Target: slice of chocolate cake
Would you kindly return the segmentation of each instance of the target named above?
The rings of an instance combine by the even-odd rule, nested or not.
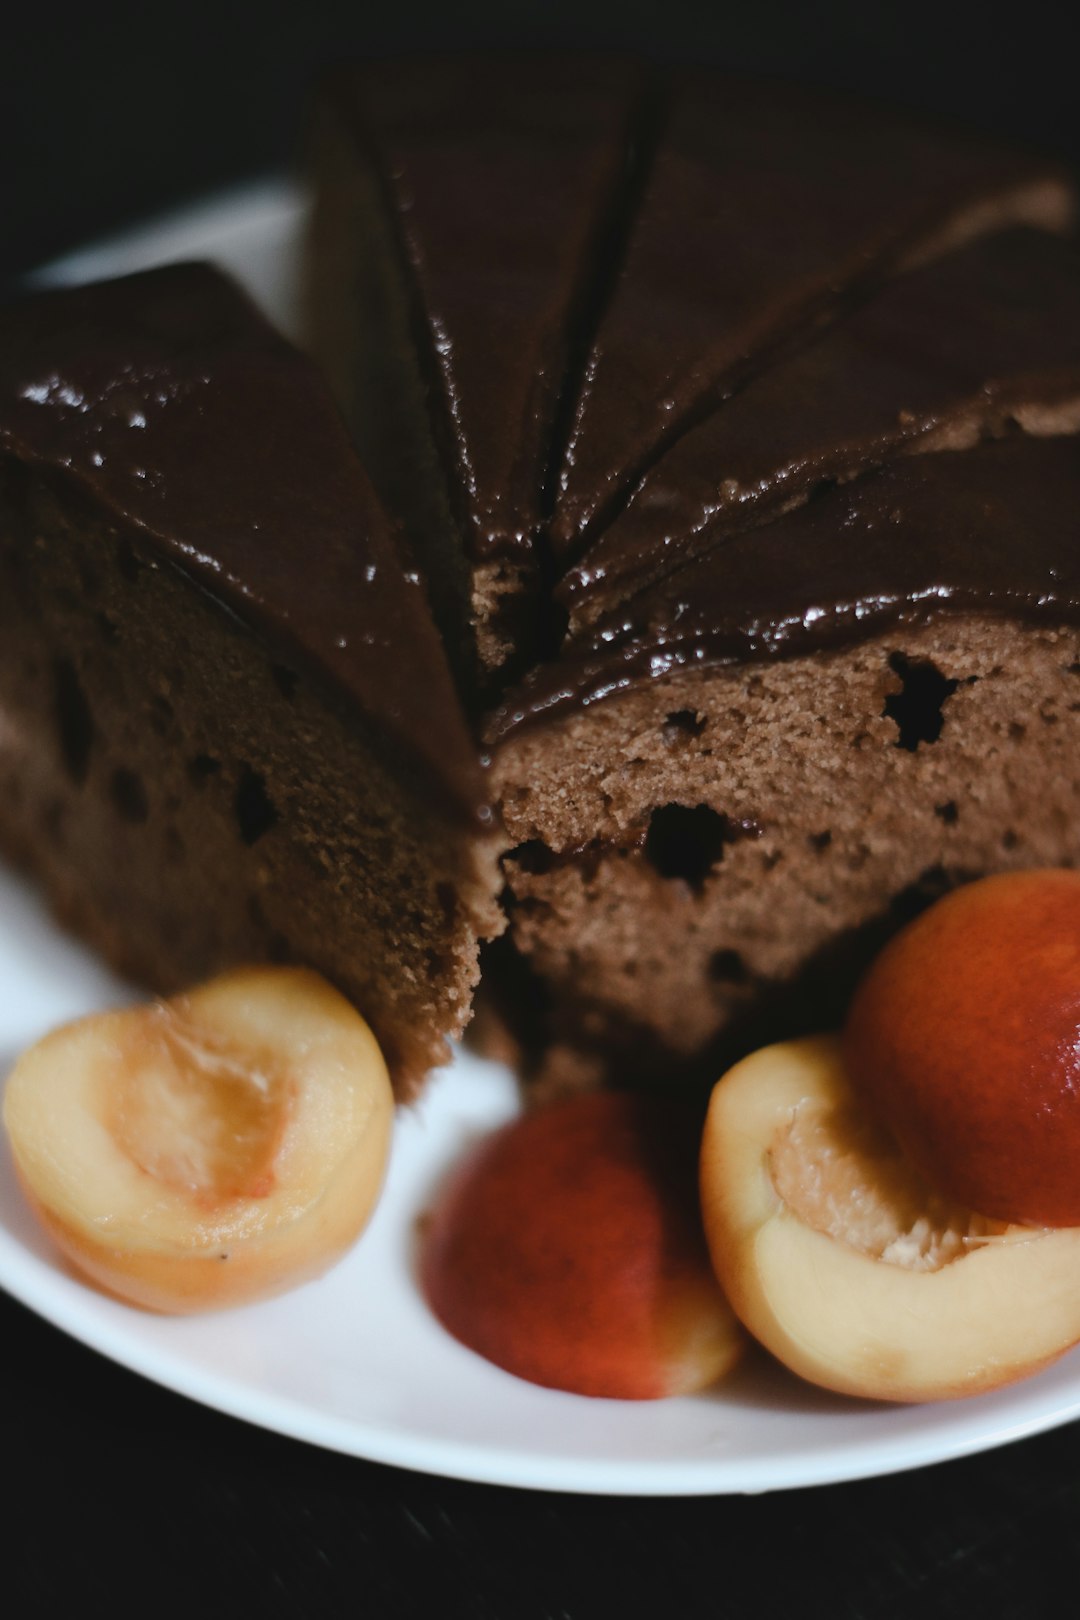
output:
[[[1015,436],[969,449],[905,458],[706,552],[630,602],[535,673],[492,719],[489,733],[505,825],[518,846],[505,858],[514,953],[503,1005],[548,1078],[714,1079],[718,1065],[746,1046],[834,1023],[869,952],[910,912],[949,884],[992,870],[1080,862],[1080,438]]]
[[[623,63],[482,61],[375,66],[338,79],[323,101],[309,296],[315,335],[383,498],[376,501],[317,376],[212,272],[188,268],[43,299],[0,319],[0,436],[5,518],[0,553],[0,829],[45,875],[58,902],[121,963],[166,988],[239,957],[292,956],[327,971],[366,1011],[406,1093],[467,1019],[480,939],[491,938],[491,979],[536,1071],[561,1076],[705,1080],[741,1045],[832,1019],[869,944],[933,889],[989,869],[1080,860],[1080,575],[1080,281],[1075,244],[1056,239],[1073,216],[1073,193],[1054,168],[854,102],[700,74],[655,83]]]
[[[640,71],[624,63],[569,58],[518,60],[463,58],[380,63],[334,76],[325,89],[314,138],[317,191],[307,301],[311,348],[327,369],[380,494],[402,518],[431,585],[435,611],[468,683],[534,651],[537,597],[546,553],[541,534],[552,447],[559,437],[563,398],[634,172],[633,151],[645,101]]]
[[[58,909],[128,975],[167,991],[239,960],[299,960],[320,969],[356,1000],[382,1043],[402,1095],[446,1055],[445,1038],[464,1027],[476,978],[477,939],[501,924],[492,902],[492,834],[483,781],[420,581],[398,559],[395,537],[356,459],[331,396],[312,365],[276,335],[228,280],[194,264],[34,298],[0,313],[0,838],[40,873]]]
[[[578,123],[588,64],[538,77],[535,64],[429,64],[372,68],[335,106],[347,134],[329,142],[313,258],[327,356],[345,363],[355,419],[389,419],[385,401],[412,376],[416,420],[427,388],[426,466],[440,465],[458,520],[457,564],[483,636],[497,623],[476,571],[501,513],[517,512],[527,544],[502,578],[499,612],[516,599],[532,615],[483,656],[504,671],[549,637],[548,656],[495,711],[486,733],[507,836],[508,932],[491,951],[492,980],[523,1042],[547,1074],[706,1075],[749,1036],[825,1021],[839,1007],[867,935],[937,884],[1004,865],[1076,859],[1077,746],[1073,561],[1080,453],[1066,435],[1080,427],[1080,281],[1072,187],[1052,166],[854,99],[701,72],[651,76],[643,92],[603,70],[592,118]],[[365,253],[400,302],[397,332],[357,281]],[[519,277],[527,322],[504,324],[508,276]],[[368,433],[373,464],[395,471],[407,458]],[[358,364],[365,317],[387,368]],[[537,239],[563,218],[567,252]],[[543,351],[568,372],[555,380],[536,359]],[[635,155],[613,187],[619,146]],[[543,382],[531,396],[520,381],[531,366]],[[560,614],[571,633],[552,655]]]

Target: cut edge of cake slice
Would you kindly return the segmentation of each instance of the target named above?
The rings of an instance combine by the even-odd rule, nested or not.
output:
[[[59,913],[124,972],[159,991],[175,990],[237,961],[298,960],[324,973],[358,1004],[384,1049],[400,1096],[410,1096],[468,1021],[480,938],[499,932],[495,827],[481,770],[419,578],[398,557],[394,532],[367,482],[326,385],[311,363],[276,334],[232,283],[208,266],[190,264],[27,299],[0,314],[0,841],[38,873]]]

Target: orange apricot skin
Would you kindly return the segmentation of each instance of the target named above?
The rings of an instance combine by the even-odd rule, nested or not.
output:
[[[695,1178],[701,1123],[699,1112],[679,1104],[623,1093],[597,1093],[564,1099],[531,1112],[480,1143],[444,1188],[427,1225],[420,1267],[425,1294],[437,1317],[457,1339],[500,1367],[536,1384],[584,1395],[646,1400],[703,1388],[725,1372],[740,1353],[744,1338],[712,1272],[700,1219]]]
[[[1058,1226],[1080,1225],[1080,872],[1054,869],[1000,875],[969,884],[942,899],[902,931],[879,956],[855,993],[844,1033],[844,1053],[853,1088],[874,1106],[925,1178],[946,1196],[988,1216],[1024,1224]]]

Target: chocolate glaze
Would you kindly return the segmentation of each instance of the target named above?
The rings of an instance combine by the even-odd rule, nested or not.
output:
[[[436,431],[450,465],[451,495],[471,558],[529,553],[538,535],[548,462],[579,324],[585,318],[629,168],[632,127],[642,95],[641,70],[619,61],[578,58],[501,59],[477,57],[385,62],[338,76],[330,92],[359,139],[373,151],[399,231],[417,313],[418,340],[430,379]]]
[[[1041,205],[1050,221],[1066,224],[1067,193],[1046,167],[871,105],[786,86],[740,82],[702,73],[680,81],[630,235],[622,270],[588,356],[562,472],[554,538],[564,552],[580,545],[664,450],[794,333],[804,332],[903,266],[994,224],[995,204],[1016,220],[1034,216]],[[1042,197],[1033,207],[1032,183]]]
[[[502,744],[526,726],[567,718],[608,697],[678,670],[824,652],[943,614],[999,615],[1054,624],[1080,622],[1080,439],[1015,437],[988,442],[965,452],[944,452],[905,459],[849,485],[831,488],[806,505],[764,526],[735,535],[634,598],[532,676],[498,708],[488,724],[488,743]]]
[[[798,504],[820,481],[846,479],[949,433],[979,437],[999,430],[1008,417],[1039,406],[1036,424],[1080,428],[1080,249],[1075,242],[1032,230],[1017,230],[976,242],[951,257],[891,282],[872,299],[803,348],[767,370],[685,436],[648,473],[623,511],[568,572],[556,591],[576,622],[595,621],[668,569],[715,544],[735,529],[761,521],[769,506]]]
[[[73,479],[112,523],[132,526],[157,560],[175,567],[241,620],[335,688],[436,783],[447,805],[470,818],[486,817],[482,780],[440,644],[431,625],[422,585],[398,563],[393,533],[358,463],[330,395],[314,367],[274,332],[233,284],[208,265],[180,265],[82,288],[44,293],[0,311],[0,452]]]

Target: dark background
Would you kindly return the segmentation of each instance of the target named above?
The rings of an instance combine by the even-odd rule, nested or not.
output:
[[[5,1373],[4,1476],[15,1497],[3,1511],[0,1607],[15,1620],[40,1614],[428,1617],[450,1620],[584,1620],[611,1615],[762,1617],[823,1614],[834,1620],[943,1620],[977,1613],[986,1620],[1021,1620],[1075,1609],[1080,1511],[1080,1430],[1069,1428],[983,1456],[895,1478],[755,1499],[640,1501],[512,1492],[416,1476],[324,1453],[229,1421],[125,1374],[0,1297],[0,1335]],[[1080,160],[1079,66],[1069,30],[1075,6],[1024,3],[1001,15],[988,5],[840,0],[821,5],[562,0],[526,7],[486,0],[456,5],[403,0],[353,6],[219,3],[86,5],[69,10],[24,4],[0,23],[0,281],[132,219],[292,161],[313,73],[344,54],[426,47],[582,45],[701,59],[889,96]]]
[[[363,0],[353,3],[215,0],[133,0],[66,6],[21,0],[0,23],[0,274],[25,268],[134,216],[246,176],[280,168],[292,161],[310,84],[320,66],[349,54],[483,46],[625,48],[660,56],[716,60],[737,67],[884,95],[1080,158],[1078,55],[1070,40],[1077,4],[1016,0],[1008,8],[965,0],[803,0],[698,0],[546,0],[528,5],[502,0]]]

